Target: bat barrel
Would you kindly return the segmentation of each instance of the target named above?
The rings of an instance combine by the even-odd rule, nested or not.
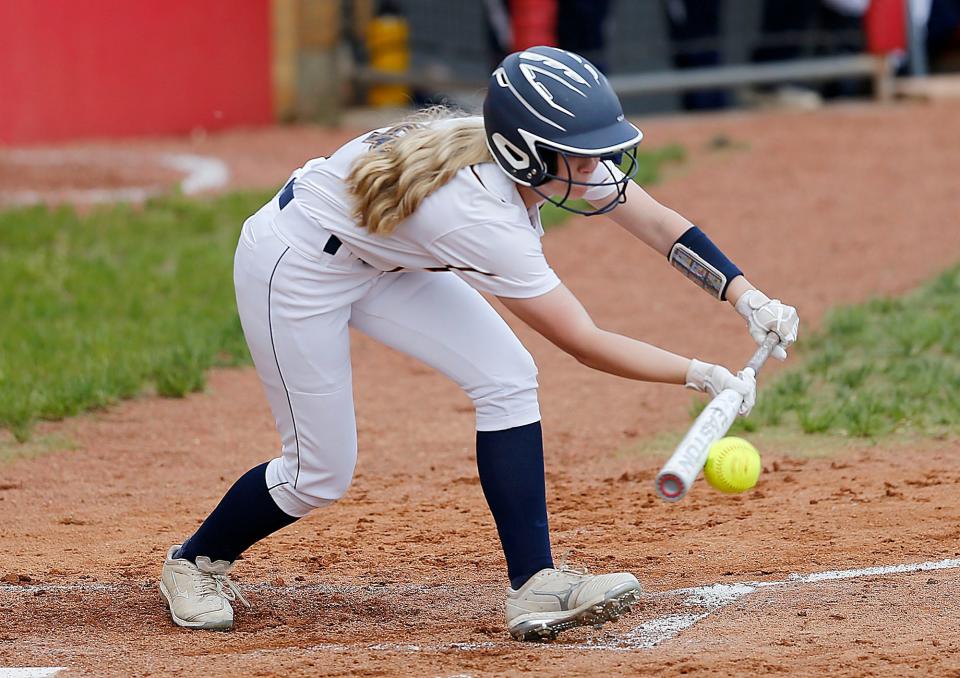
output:
[[[742,396],[729,388],[716,396],[699,415],[670,458],[656,478],[656,488],[659,495],[666,501],[677,501],[684,496],[702,469],[711,443],[724,435],[732,424],[742,401]]]
[[[717,395],[699,415],[670,458],[656,477],[655,486],[658,494],[664,501],[675,502],[684,497],[703,467],[711,444],[726,434],[736,417],[742,402],[742,396],[730,388]],[[772,350],[780,341],[775,333],[771,332],[752,357],[745,369],[757,374]]]

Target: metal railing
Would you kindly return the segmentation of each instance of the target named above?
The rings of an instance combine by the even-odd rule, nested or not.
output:
[[[618,95],[631,95],[738,87],[789,82],[820,82],[853,77],[860,77],[872,80],[874,97],[887,100],[892,94],[895,64],[891,58],[862,54],[858,54],[743,65],[733,65],[633,74],[610,75],[609,80]],[[414,71],[393,74],[362,66],[353,73],[354,80],[365,85],[378,84],[399,84],[433,92],[452,92],[481,89],[486,86],[486,80],[465,79],[448,72]]]
[[[744,65],[730,65],[648,73],[613,75],[608,79],[616,92],[621,95],[647,94],[671,91],[684,91],[804,81],[809,82],[821,82],[857,76],[872,79],[874,96],[881,99],[890,98],[893,90],[894,63],[890,59],[866,54],[857,54],[792,60]]]

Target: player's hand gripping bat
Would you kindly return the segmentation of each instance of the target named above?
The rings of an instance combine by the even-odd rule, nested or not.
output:
[[[742,401],[742,396],[732,389],[725,389],[711,400],[695,421],[674,452],[656,477],[656,489],[662,499],[673,502],[683,498],[704,466],[711,444],[725,435],[736,417]],[[774,348],[781,341],[776,333],[770,332],[745,367],[756,376]]]

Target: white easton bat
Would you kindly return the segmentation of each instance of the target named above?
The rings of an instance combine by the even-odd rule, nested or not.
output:
[[[697,418],[672,455],[655,478],[658,495],[665,501],[675,502],[683,498],[690,488],[705,464],[711,444],[724,436],[732,424],[742,403],[742,396],[732,389],[725,389],[713,398]],[[770,332],[762,344],[756,351],[745,368],[756,376],[774,348],[780,342],[777,333]]]

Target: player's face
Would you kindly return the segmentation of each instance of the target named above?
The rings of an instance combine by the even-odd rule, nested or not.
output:
[[[583,183],[589,182],[600,161],[598,157],[587,157],[566,155],[566,163],[563,156],[558,158],[557,166],[557,173],[558,179],[552,181],[547,184],[543,192],[560,196],[567,194],[567,180]],[[580,199],[589,187],[572,184],[567,199]]]

